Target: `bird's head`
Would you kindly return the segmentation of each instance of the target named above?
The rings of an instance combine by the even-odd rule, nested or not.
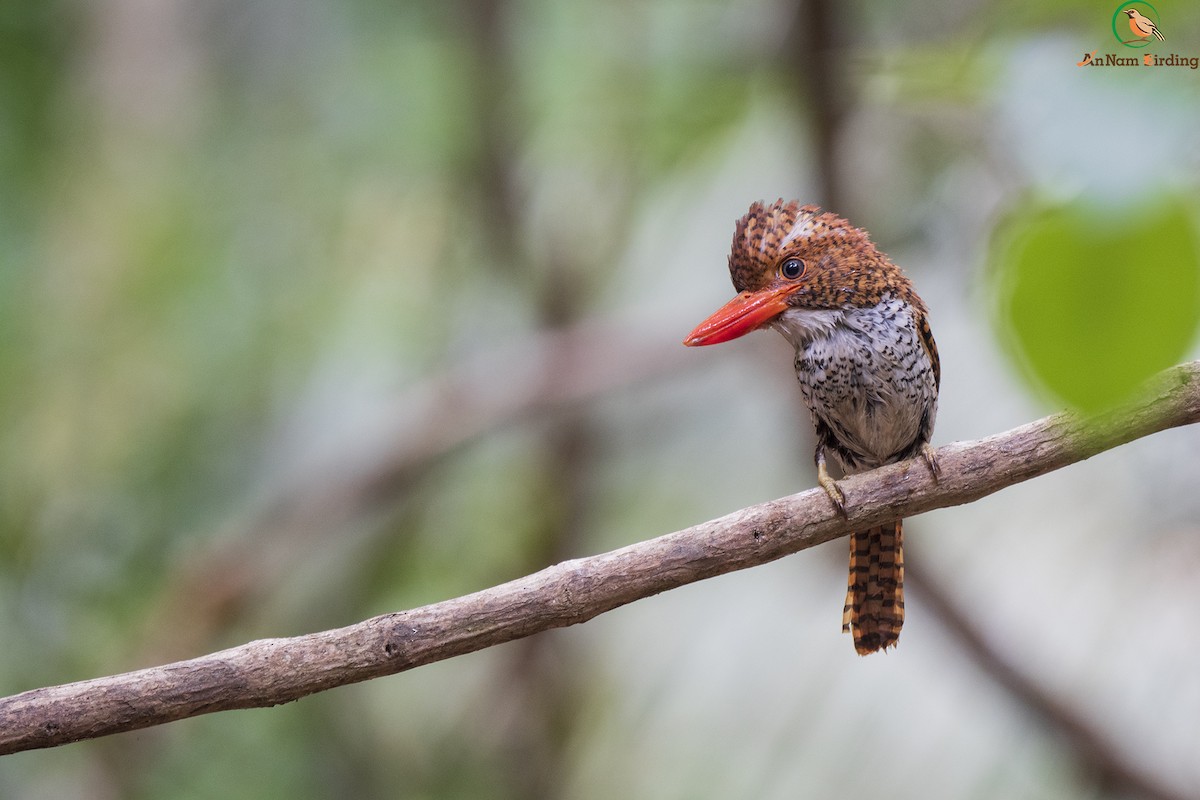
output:
[[[1134,9],[1127,9],[1123,12],[1132,19],[1136,18],[1138,16],[1138,12]]]
[[[729,259],[731,278],[738,295],[694,329],[683,343],[690,346],[716,344],[734,339],[774,322],[788,309],[833,309],[877,304],[885,293],[893,293],[923,308],[906,277],[870,240],[867,233],[834,214],[821,211],[818,207],[779,200],[769,206],[757,201],[737,223]]]

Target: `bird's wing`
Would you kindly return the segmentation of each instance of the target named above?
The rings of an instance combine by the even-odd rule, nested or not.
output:
[[[919,340],[929,358],[933,368],[936,388],[940,387],[941,367],[937,348],[926,314],[917,314],[917,321]]]

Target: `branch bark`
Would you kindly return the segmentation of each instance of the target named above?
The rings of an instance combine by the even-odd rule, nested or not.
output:
[[[705,523],[599,555],[564,562],[500,586],[412,610],[382,615],[347,627],[290,638],[262,640],[190,660],[118,675],[29,691],[0,700],[0,754],[55,746],[224,710],[273,706],[335,687],[396,673],[559,627],[581,623],[619,606],[706,578],[766,563],[868,526],[974,500],[1152,433],[1200,421],[1200,362],[1190,362],[1157,375],[1138,400],[1099,418],[1083,419],[1071,413],[1059,414],[977,441],[947,445],[937,451],[942,476],[936,483],[919,458],[842,480],[850,511],[847,519],[837,515],[819,488],[750,507]]]

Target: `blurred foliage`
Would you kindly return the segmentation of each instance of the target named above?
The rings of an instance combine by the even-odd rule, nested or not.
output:
[[[1180,198],[1165,198],[1152,205],[1127,208],[1094,205],[1083,200],[1058,207],[1027,203],[998,229],[994,267],[996,325],[1029,379],[1075,408],[1096,411],[1123,400],[1151,375],[1181,360],[1193,342],[1200,323],[1200,248],[1197,243],[1195,208]]]

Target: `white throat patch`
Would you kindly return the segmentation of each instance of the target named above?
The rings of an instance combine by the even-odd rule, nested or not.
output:
[[[809,309],[789,308],[772,322],[771,326],[780,332],[797,349],[803,348],[813,340],[830,336],[843,320],[845,312],[839,309]]]

